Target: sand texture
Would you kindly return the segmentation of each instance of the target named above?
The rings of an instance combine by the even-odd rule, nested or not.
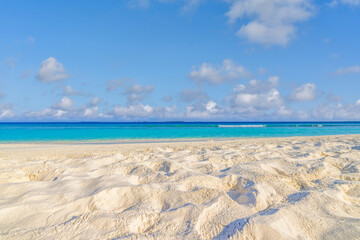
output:
[[[66,143],[0,144],[0,239],[214,239],[360,239],[360,135],[309,137],[262,139],[245,139],[218,141],[119,144],[76,144]]]

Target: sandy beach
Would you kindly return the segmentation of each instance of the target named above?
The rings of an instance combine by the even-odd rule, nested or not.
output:
[[[0,239],[278,239],[360,239],[360,135],[303,137],[280,138],[186,141],[141,143],[114,143],[110,144],[84,143],[32,143],[0,144]]]

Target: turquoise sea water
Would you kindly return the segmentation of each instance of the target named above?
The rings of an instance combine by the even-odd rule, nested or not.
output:
[[[52,141],[65,140],[69,141],[82,140],[105,140],[128,139],[157,139],[180,138],[213,138],[236,137],[274,137],[297,136],[335,135],[342,134],[360,134],[360,122],[267,122],[245,123],[214,122],[200,123],[178,123],[172,122],[170,123],[0,123],[0,142],[35,141]]]

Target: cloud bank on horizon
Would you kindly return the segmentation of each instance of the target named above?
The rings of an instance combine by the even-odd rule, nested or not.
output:
[[[4,59],[0,65],[0,121],[167,121],[171,120],[208,121],[360,120],[360,61],[358,57],[360,36],[360,26],[344,27],[359,20],[360,0],[336,0],[320,4],[311,0],[228,0],[224,1],[188,0],[130,0],[122,3],[111,1],[101,4],[90,3],[81,11],[84,2],[74,3],[56,1],[46,4],[36,18],[29,19],[40,7],[38,2],[19,10],[14,3],[8,1],[0,12],[0,18],[11,17],[14,21],[4,28],[4,37],[0,41],[0,59]],[[23,13],[23,20],[15,19],[14,15]],[[65,14],[68,20],[61,20]],[[48,18],[53,13],[53,19]]]

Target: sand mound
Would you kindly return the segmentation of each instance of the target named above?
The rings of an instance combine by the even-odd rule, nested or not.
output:
[[[0,144],[0,239],[278,239],[360,239],[360,136],[334,136],[329,137],[314,137],[267,139],[248,139],[227,141],[154,143],[142,144],[82,144],[78,145],[64,144]]]

